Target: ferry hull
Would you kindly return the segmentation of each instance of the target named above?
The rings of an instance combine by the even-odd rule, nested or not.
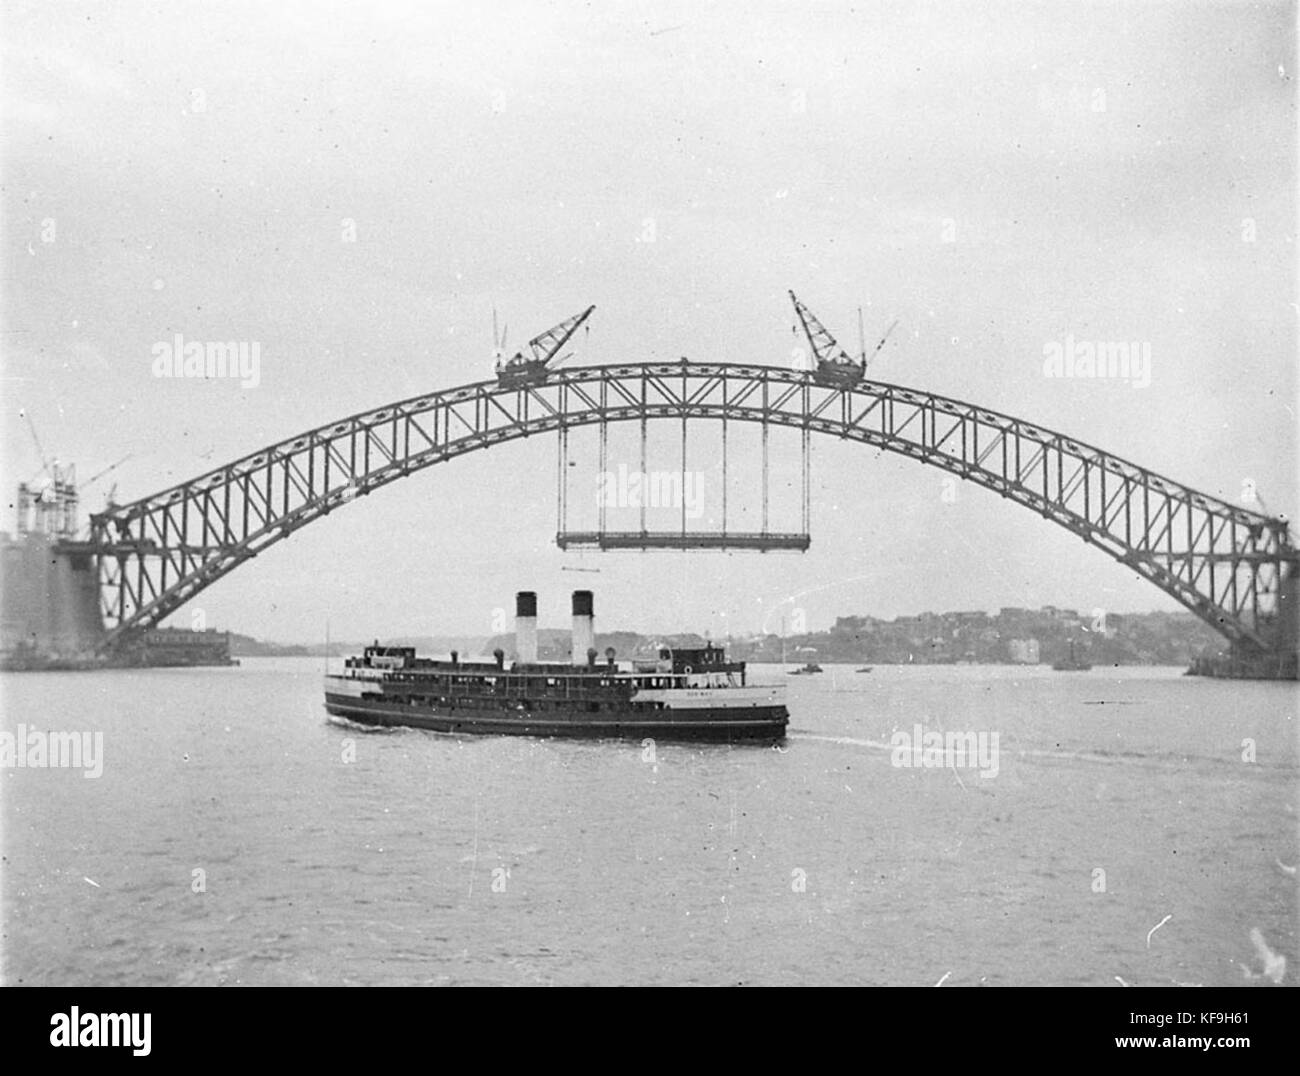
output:
[[[376,727],[409,727],[460,735],[514,735],[603,739],[653,739],[671,741],[744,742],[778,743],[785,735],[789,715],[784,705],[636,712],[594,714],[558,711],[543,714],[441,707],[425,704],[404,704],[395,700],[361,698],[327,692],[325,706],[329,715]]]

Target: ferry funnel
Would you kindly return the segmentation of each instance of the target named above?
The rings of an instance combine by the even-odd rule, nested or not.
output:
[[[523,664],[533,664],[537,662],[538,647],[537,638],[537,597],[535,592],[518,592],[516,598],[516,660]]]
[[[594,653],[594,630],[593,595],[591,591],[579,590],[572,593],[572,611],[573,617],[572,626],[571,663],[576,666],[586,664],[589,651]]]

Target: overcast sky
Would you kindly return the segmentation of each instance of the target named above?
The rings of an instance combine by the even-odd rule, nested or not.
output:
[[[793,346],[790,287],[852,348],[861,305],[869,335],[901,319],[872,375],[966,399],[1069,433],[1233,502],[1253,482],[1269,511],[1295,517],[1297,506],[1295,6],[1283,3],[1070,3],[749,4],[3,4],[3,480],[6,491],[41,469],[19,409],[30,412],[47,451],[88,477],[129,453],[132,459],[85,493],[97,511],[115,480],[119,502],[145,495],[271,442],[373,405],[490,376],[494,306],[517,344],[593,302],[599,308],[571,364],[679,358],[788,364]],[[942,472],[861,446],[814,442],[813,547],[808,555],[561,553],[555,547],[554,440],[531,439],[425,470],[306,529],[197,597],[209,624],[285,640],[319,639],[328,616],[336,638],[438,631],[486,633],[518,588],[539,590],[543,625],[567,624],[569,589],[594,588],[599,626],[652,630],[773,631],[797,607],[811,629],[844,615],[1050,604],[1121,611],[1177,608],[1169,598],[1064,530],[967,483],[946,500]],[[186,339],[258,341],[260,384],[155,378],[152,348],[180,332]],[[1067,339],[1149,343],[1150,385],[1044,377],[1044,348]]]

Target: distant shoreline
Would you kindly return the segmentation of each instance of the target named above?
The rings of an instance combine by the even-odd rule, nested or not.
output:
[[[813,658],[822,663],[868,665],[1049,665],[1076,651],[1095,666],[1186,666],[1197,658],[1225,651],[1227,642],[1189,612],[1156,612],[1132,614],[1087,613],[1047,606],[1034,610],[1006,607],[993,614],[977,611],[901,616],[887,622],[870,616],[839,617],[830,629],[783,636],[772,634],[739,635],[721,641],[735,659],[757,663],[798,664]],[[383,637],[384,644],[412,646],[422,655],[445,655],[455,651],[467,657],[486,657],[499,647],[511,661],[515,657],[513,632],[488,637],[442,635]],[[271,643],[231,631],[230,652],[233,657],[284,656],[324,657],[358,653],[373,640],[346,640],[300,644]],[[654,657],[660,645],[701,645],[709,636],[692,633],[651,635],[629,631],[598,633],[594,642],[601,653],[611,646],[621,659]],[[566,661],[570,654],[570,632],[566,627],[538,631],[539,660]]]

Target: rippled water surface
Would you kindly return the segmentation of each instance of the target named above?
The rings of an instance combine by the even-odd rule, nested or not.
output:
[[[319,659],[249,659],[242,668],[8,675],[0,682],[4,728],[103,732],[104,774],[88,780],[77,770],[3,768],[3,974],[7,984],[936,984],[1086,984],[1262,984],[1252,927],[1297,975],[1297,691],[1294,684],[1208,682],[1165,669],[1098,669],[1085,674],[991,667],[878,668],[869,675],[830,665],[821,677],[758,676],[789,681],[792,732],[780,748],[581,743],[517,738],[455,739],[417,731],[370,732],[328,722],[321,705]],[[998,771],[894,766],[890,735],[930,729],[998,733]]]

